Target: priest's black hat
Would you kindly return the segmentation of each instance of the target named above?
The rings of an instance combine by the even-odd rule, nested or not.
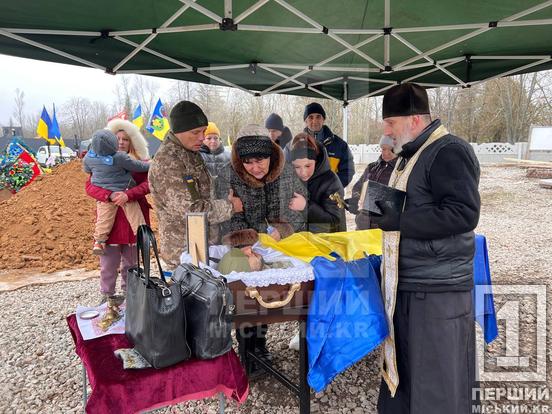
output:
[[[429,114],[430,112],[427,91],[422,87],[414,83],[404,83],[392,87],[384,94],[382,109],[382,118],[384,119],[390,117]]]

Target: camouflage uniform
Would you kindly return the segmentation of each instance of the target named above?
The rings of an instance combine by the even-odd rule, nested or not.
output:
[[[226,199],[215,200],[211,179],[200,153],[191,151],[184,148],[176,136],[170,130],[151,163],[148,176],[151,193],[153,197],[159,223],[161,257],[168,264],[169,270],[173,270],[180,262],[180,255],[186,248],[186,225],[185,214],[191,212],[206,212],[209,223],[209,243],[215,243],[219,236],[218,224],[229,219],[232,215],[232,204]]]

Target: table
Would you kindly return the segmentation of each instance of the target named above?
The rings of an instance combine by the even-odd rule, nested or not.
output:
[[[299,291],[294,294],[290,302],[286,306],[271,309],[260,306],[256,300],[249,297],[245,294],[246,287],[240,280],[228,284],[233,296],[235,307],[235,312],[233,316],[233,324],[236,329],[258,325],[269,324],[291,321],[299,321],[300,346],[299,353],[299,383],[295,384],[279,370],[271,365],[267,364],[255,354],[254,349],[247,349],[243,340],[239,344],[239,350],[242,361],[253,360],[259,364],[264,370],[292,392],[299,400],[299,414],[310,414],[310,388],[307,381],[308,367],[308,361],[306,335],[306,323],[310,299],[314,289],[314,281],[303,282]],[[276,284],[258,289],[264,300],[270,302],[283,300],[287,297],[289,286]]]
[[[76,347],[76,353],[81,359],[90,383],[92,390],[85,408],[87,413],[112,413],[127,414],[149,410],[190,400],[208,398],[220,392],[240,403],[244,402],[249,392],[248,380],[237,356],[233,350],[212,360],[190,360],[162,369],[154,369],[124,370],[121,362],[113,353],[116,349],[132,347],[125,335],[110,335],[90,340],[84,341],[78,328],[75,314],[67,316],[67,322]]]

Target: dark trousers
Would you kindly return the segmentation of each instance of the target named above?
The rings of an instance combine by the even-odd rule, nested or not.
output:
[[[472,413],[472,395],[472,387],[476,387],[475,378],[475,328],[472,292],[455,292],[427,293],[398,291],[394,318],[394,323],[399,384],[395,397],[391,398],[390,392],[385,382],[381,383],[378,405],[378,414],[429,414],[433,413],[460,414]]]

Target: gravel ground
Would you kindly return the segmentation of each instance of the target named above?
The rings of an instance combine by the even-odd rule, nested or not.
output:
[[[22,288],[16,291],[0,293],[0,306],[4,314],[0,321],[0,413],[59,413],[82,412],[82,394],[81,367],[65,322],[66,315],[74,311],[77,304],[95,304],[98,299],[98,279]],[[494,285],[550,285],[552,224],[550,217],[552,202],[552,191],[539,188],[536,180],[527,179],[523,170],[488,166],[483,168],[480,188],[483,204],[481,219],[477,231],[487,236]],[[339,376],[323,393],[312,394],[312,412],[335,413],[374,413],[379,381],[376,355],[373,353]],[[283,413],[298,412],[296,401],[283,386],[265,379],[253,383],[246,403],[238,408],[234,402],[227,405],[227,413]],[[295,334],[296,322],[271,325],[269,336],[269,346],[273,351],[276,364],[295,379],[298,354],[287,349],[287,342]],[[532,297],[527,296],[520,299],[521,321],[519,325],[520,355],[529,355],[529,370],[536,369],[536,339],[535,322],[538,318]],[[504,327],[501,323],[500,336],[485,353],[485,371],[513,372],[513,369],[497,367],[496,356],[513,355],[511,349],[505,354]],[[214,399],[188,403],[155,411],[161,413],[216,413],[218,402]],[[536,383],[498,382],[485,381],[482,388],[550,386],[547,382]],[[496,295],[496,307],[498,311],[512,296]],[[550,401],[528,402],[544,413]],[[504,401],[489,401],[485,404],[492,408]],[[548,366],[547,373],[550,378],[552,363],[547,357]],[[552,308],[548,302],[548,312]]]

